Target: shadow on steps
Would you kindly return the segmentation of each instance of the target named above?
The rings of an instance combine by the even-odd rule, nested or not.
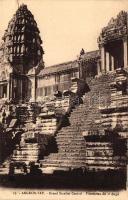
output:
[[[126,189],[126,174],[124,171],[118,172],[97,172],[89,172],[83,175],[80,173],[76,173],[75,171],[72,173],[66,172],[58,172],[54,174],[50,175],[45,175],[41,174],[35,175],[37,174],[18,175],[18,174],[12,177],[10,177],[6,175],[0,175],[0,186],[4,187],[13,188],[31,188],[40,189],[38,188],[47,189],[69,189],[90,190],[101,190],[99,191],[108,190],[119,190]]]

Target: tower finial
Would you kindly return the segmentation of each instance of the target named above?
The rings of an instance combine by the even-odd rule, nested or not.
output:
[[[85,53],[84,49],[82,48],[80,52],[80,55],[84,55]]]
[[[17,1],[18,9],[19,7],[19,0],[15,0]]]

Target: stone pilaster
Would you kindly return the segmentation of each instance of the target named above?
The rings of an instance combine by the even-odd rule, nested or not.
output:
[[[31,100],[35,102],[36,100],[36,89],[35,84],[36,86],[36,79],[34,74],[32,80],[31,78],[32,83],[32,87],[31,96]]]
[[[111,54],[111,71],[114,71],[114,58]]]
[[[10,92],[9,90],[9,99],[12,100],[13,98],[13,89],[12,91],[13,85],[13,76],[14,75],[10,74],[10,79],[9,86],[10,84],[9,88]]]
[[[104,46],[101,46],[101,70],[103,74],[105,71],[105,50]]]
[[[9,101],[10,95],[10,90],[9,79],[7,82],[7,98]]]
[[[110,69],[109,62],[110,64],[109,59],[109,52],[106,52],[106,72],[110,71]]]
[[[32,87],[31,94],[31,101],[37,102],[36,101],[36,68],[33,68],[31,76]]]
[[[97,63],[97,75],[99,76],[101,73],[101,65],[99,60]]]

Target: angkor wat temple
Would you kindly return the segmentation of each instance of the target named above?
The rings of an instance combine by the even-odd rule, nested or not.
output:
[[[32,14],[28,9],[26,5],[21,5],[9,23],[2,40],[0,48],[0,165],[0,174],[28,174],[37,169],[43,174],[53,174],[62,173],[67,174],[78,173],[85,174],[88,172],[114,172],[126,174],[127,164],[127,145],[128,123],[128,13],[124,11],[120,12],[115,19],[113,17],[106,26],[102,29],[97,41],[99,50],[88,52],[82,49],[77,59],[72,61],[48,67],[44,67],[42,42],[37,25]]]

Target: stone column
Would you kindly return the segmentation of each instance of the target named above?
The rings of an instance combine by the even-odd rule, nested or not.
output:
[[[32,101],[34,101],[35,103],[36,99],[36,72],[34,68],[34,71],[32,75],[31,82],[32,80],[32,84],[31,97]]]
[[[101,70],[100,61],[98,61],[97,64],[97,75],[100,75],[101,74]]]
[[[9,94],[9,99],[11,99],[12,101],[13,96],[12,91],[13,93],[12,88],[12,80],[13,82],[12,74],[10,74],[9,87],[9,91],[10,89]]]
[[[111,54],[111,71],[114,71],[114,58]]]
[[[109,60],[109,52],[106,52],[106,72],[110,71]]]
[[[10,87],[9,80],[7,82],[7,98],[9,101],[10,95],[10,93],[9,95],[10,91]]]
[[[31,100],[35,102],[35,75],[33,75],[33,77],[31,79],[32,84],[31,95]]]
[[[123,44],[124,52],[123,50],[124,54],[124,68],[127,68],[128,66],[128,46],[127,41],[128,43],[127,38],[124,38],[123,40]]]
[[[104,46],[101,46],[101,70],[103,74],[105,71],[105,50]]]

